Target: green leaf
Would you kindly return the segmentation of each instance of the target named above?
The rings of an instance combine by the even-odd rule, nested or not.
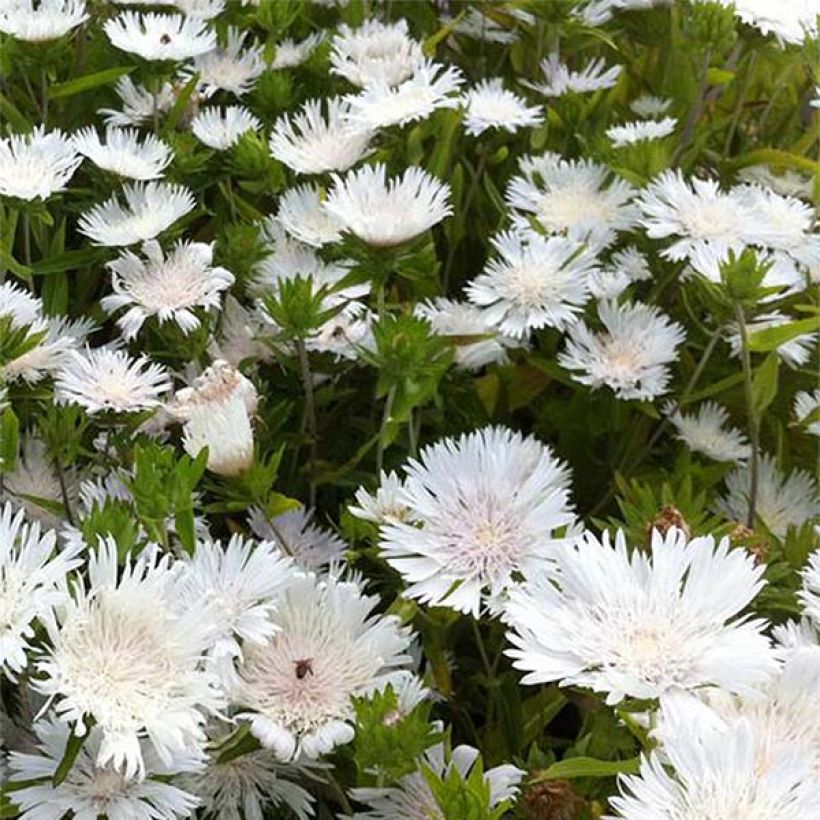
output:
[[[754,372],[752,381],[753,411],[757,419],[761,418],[763,413],[773,400],[777,392],[779,365],[779,355],[772,351]]]
[[[90,726],[86,726],[86,732],[82,735],[77,735],[74,730],[69,737],[64,754],[52,778],[52,785],[56,787],[64,782],[70,771],[78,754],[87,738],[90,731]]]
[[[813,317],[762,329],[749,335],[748,344],[750,350],[754,352],[766,352],[775,350],[790,340],[803,335],[820,331],[820,315]]]
[[[575,757],[558,761],[545,770],[539,773],[529,784],[533,785],[550,779],[568,779],[584,777],[600,778],[614,776],[620,774],[636,774],[640,767],[640,759],[637,757],[624,760],[609,761],[586,757]]]
[[[0,417],[0,469],[6,472],[12,471],[16,461],[19,437],[19,421],[14,411],[11,407],[7,407]]]
[[[104,248],[83,248],[85,249],[67,251],[59,255],[35,264],[31,270],[34,276],[45,276],[55,273],[74,270],[91,266],[100,262],[108,256],[110,251]]]
[[[199,81],[199,73],[197,72],[192,76],[179,93],[173,106],[166,117],[162,130],[162,134],[166,136],[174,131]]]
[[[733,170],[738,170],[752,165],[767,164],[779,167],[792,168],[814,174],[820,173],[820,163],[803,156],[786,151],[772,148],[761,148],[734,158],[728,165]]]
[[[51,85],[48,90],[48,96],[52,99],[66,98],[104,85],[112,84],[121,77],[134,70],[136,66],[119,66],[106,69],[65,82]]]
[[[16,132],[30,132],[33,126],[26,118],[13,104],[7,97],[0,93],[0,112]]]

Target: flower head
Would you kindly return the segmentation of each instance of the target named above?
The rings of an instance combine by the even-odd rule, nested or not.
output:
[[[678,409],[671,415],[671,421],[677,431],[679,439],[685,442],[691,450],[702,453],[714,460],[742,462],[751,456],[751,448],[746,437],[734,428],[728,427],[729,417],[725,409],[709,401],[701,405],[695,415],[684,415]]]
[[[211,97],[221,89],[240,97],[252,89],[255,81],[264,70],[265,66],[261,48],[257,46],[243,47],[248,34],[231,25],[227,33],[227,43],[194,58],[191,74],[198,73],[205,97]]]
[[[367,155],[372,134],[371,130],[351,126],[347,120],[349,105],[341,98],[330,98],[324,101],[317,99],[307,100],[295,114],[282,116],[274,124],[270,138],[269,145],[272,156],[300,174],[317,174],[329,171],[346,171]]]
[[[666,117],[660,120],[647,119],[626,123],[620,126],[613,126],[607,129],[606,134],[612,142],[615,147],[622,147],[640,142],[664,138],[672,134],[676,128],[677,120],[672,117]]]
[[[522,683],[557,682],[606,692],[609,703],[616,703],[626,696],[650,700],[671,691],[687,690],[706,685],[718,685],[732,692],[748,692],[767,680],[777,667],[761,620],[734,619],[762,589],[762,570],[745,551],[730,551],[728,537],[717,544],[711,536],[687,540],[682,531],[672,528],[665,534],[653,531],[650,557],[637,550],[628,553],[624,536],[619,531],[613,548],[607,532],[601,542],[590,533],[555,554],[556,572],[529,580],[511,592],[506,614],[515,667],[527,672]]]
[[[583,321],[570,325],[565,350],[557,356],[560,365],[573,372],[573,378],[594,388],[607,384],[620,399],[651,399],[666,392],[670,375],[666,366],[677,358],[676,348],[685,338],[683,327],[672,321],[654,307],[636,303],[621,306],[614,302],[601,302],[598,306],[598,315],[604,327],[604,332],[595,333]]]
[[[400,178],[387,180],[385,166],[381,164],[350,172],[344,178],[334,175],[334,184],[325,202],[325,207],[345,229],[371,245],[386,247],[398,245],[419,235],[452,213],[452,208],[449,202],[449,187],[420,168],[408,167]]]
[[[55,375],[55,402],[59,404],[76,403],[92,414],[106,411],[119,412],[135,412],[159,406],[161,395],[170,389],[171,384],[166,370],[143,355],[135,359],[129,356],[125,351],[107,347],[91,348],[87,346],[84,350],[71,350]]]
[[[630,109],[636,114],[641,117],[646,118],[658,117],[666,113],[672,105],[671,99],[645,94],[634,99],[630,104]]]
[[[192,602],[183,612],[178,603],[179,574],[168,555],[161,557],[158,550],[148,548],[118,571],[117,547],[112,538],[102,542],[88,558],[88,584],[76,578],[72,598],[58,611],[58,625],[49,629],[50,645],[36,665],[39,675],[34,688],[53,701],[58,718],[75,725],[75,734],[88,731],[87,719],[92,718],[102,734],[95,760],[97,767],[109,766],[128,777],[143,776],[146,769],[141,739],[148,739],[150,747],[168,767],[176,756],[194,753],[204,741],[205,710],[219,709],[223,701],[211,675],[201,669],[200,660],[210,637],[203,602]]]
[[[503,82],[499,77],[481,82],[464,94],[462,100],[466,110],[465,119],[465,129],[467,133],[476,136],[489,129],[500,129],[514,133],[521,128],[540,124],[543,120],[542,110],[540,106],[527,106],[526,101],[517,95],[503,88]]]
[[[470,301],[484,309],[488,322],[510,337],[523,338],[534,330],[549,326],[563,329],[575,322],[589,298],[589,276],[594,271],[595,257],[574,239],[560,236],[543,237],[533,232],[526,234],[507,232],[491,240],[498,255],[487,263],[484,271],[465,288]]]
[[[202,243],[178,242],[166,257],[157,241],[150,240],[142,244],[143,259],[130,251],[123,251],[117,259],[107,264],[111,271],[114,294],[103,298],[100,305],[107,313],[115,313],[125,306],[129,310],[117,321],[125,339],[133,339],[147,318],[154,315],[160,323],[167,321],[175,322],[186,335],[200,326],[200,320],[193,309],[219,310],[221,302],[221,294],[233,284],[234,276],[222,267],[212,267],[213,246]]]
[[[820,549],[811,554],[802,572],[802,586],[798,596],[804,608],[806,616],[820,629]]]
[[[56,192],[64,190],[82,160],[71,139],[58,130],[47,132],[41,125],[28,134],[14,134],[7,138],[0,138],[0,196],[13,197],[29,201],[39,198],[45,200]]]
[[[541,69],[545,79],[544,83],[525,83],[531,88],[548,97],[559,97],[569,92],[580,93],[587,93],[609,88],[615,85],[623,68],[619,65],[613,66],[607,69],[603,59],[596,59],[589,63],[580,71],[573,71],[562,63],[557,53],[552,53],[541,62]]]
[[[158,114],[165,113],[171,109],[175,101],[174,89],[171,83],[165,82],[155,95],[148,91],[144,86],[136,85],[129,76],[123,76],[116,83],[115,90],[122,102],[123,107],[121,111],[110,109],[100,109],[98,113],[103,115],[107,125],[120,127],[132,125],[140,125],[153,117],[155,108]]]
[[[355,499],[358,506],[349,506],[350,512],[358,518],[380,524],[384,524],[393,521],[406,521],[410,516],[410,509],[404,502],[402,498],[403,481],[395,472],[387,473],[382,471],[380,475],[380,482],[374,494],[369,493],[365,488],[361,487],[355,492]]]
[[[773,35],[780,44],[801,44],[818,36],[817,7],[811,0],[797,0],[773,6],[764,0],[735,0],[730,3],[726,0],[718,0],[722,5],[731,6],[743,23],[758,29],[764,35]]]
[[[324,32],[317,32],[310,35],[301,41],[297,42],[290,38],[283,39],[275,45],[274,60],[270,64],[270,68],[277,70],[279,69],[295,67],[305,62],[313,53],[318,46],[324,39]]]
[[[139,13],[131,11],[126,11],[104,23],[103,29],[113,45],[123,51],[135,54],[149,61],[182,61],[208,52],[216,48],[216,37],[203,20],[176,14]]]
[[[320,188],[306,184],[284,191],[280,198],[277,219],[289,235],[306,244],[318,247],[341,240],[341,224],[324,206],[323,193]]]
[[[191,122],[191,130],[200,142],[216,150],[226,150],[235,144],[245,132],[258,130],[261,125],[260,121],[243,106],[229,106],[222,108],[215,106],[211,106],[197,114]]]
[[[817,411],[820,406],[820,389],[816,389],[812,392],[806,391],[800,391],[795,395],[794,408],[794,413],[800,423],[804,423],[811,417],[816,418]],[[805,429],[808,434],[816,436],[820,436],[820,420],[816,420],[808,423]]]
[[[290,760],[300,755],[313,758],[353,739],[353,698],[365,696],[385,687],[397,667],[410,660],[404,653],[410,642],[411,635],[394,617],[370,614],[377,599],[363,595],[358,585],[335,577],[296,576],[281,598],[274,620],[279,629],[266,645],[248,647],[239,670],[240,682],[236,698],[250,710],[238,716],[249,720],[252,732],[266,748],[273,749],[282,760]]]
[[[44,42],[58,39],[87,20],[88,16],[84,0],[40,0],[35,4],[34,0],[7,0],[0,10],[0,32],[10,35],[16,39],[31,42]]]
[[[560,538],[559,531],[575,522],[569,491],[570,471],[541,442],[500,427],[488,427],[456,439],[447,439],[422,450],[418,461],[410,461],[399,499],[408,508],[404,521],[388,520],[381,529],[380,548],[387,562],[404,576],[409,585],[404,594],[428,604],[446,606],[477,617],[487,596],[494,599],[512,586],[514,574],[532,575],[548,563]]]
[[[31,647],[29,642],[35,635],[36,622],[46,623],[52,619],[55,607],[64,603],[67,597],[65,575],[80,564],[75,547],[55,552],[56,536],[52,530],[41,533],[40,523],[28,524],[23,510],[15,511],[11,503],[7,502],[0,513],[0,673],[11,675],[21,672],[28,664],[27,652]]]
[[[110,127],[106,129],[104,143],[95,129],[89,127],[75,134],[73,138],[74,146],[79,153],[88,158],[98,167],[124,177],[140,180],[149,180],[162,177],[164,170],[171,161],[173,153],[170,147],[152,135],[146,135],[140,144],[139,134],[135,129]]]

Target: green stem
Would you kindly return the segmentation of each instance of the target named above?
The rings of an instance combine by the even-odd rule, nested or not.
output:
[[[23,209],[22,216],[23,249],[24,259],[24,263],[27,267],[31,265],[31,233],[30,218],[27,211]]]
[[[386,431],[391,417],[393,404],[395,399],[396,388],[395,385],[390,388],[386,398],[380,427],[379,438],[377,447],[376,464],[376,473],[380,476],[383,466],[383,461],[385,446]]]
[[[308,354],[303,339],[296,339],[296,346],[305,396],[305,410],[310,440],[308,469],[310,477],[309,492],[309,503],[311,508],[315,506],[316,498],[315,468],[317,453],[317,425],[314,392]]]
[[[754,404],[753,376],[750,353],[748,343],[748,331],[746,321],[745,312],[741,304],[737,302],[735,309],[738,324],[741,343],[741,357],[744,379],[744,391],[746,404],[748,433],[752,449],[750,464],[750,482],[748,503],[747,526],[751,529],[755,528],[759,465],[759,426]]]

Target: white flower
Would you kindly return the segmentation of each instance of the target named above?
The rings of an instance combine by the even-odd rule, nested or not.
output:
[[[418,771],[402,777],[394,787],[364,787],[351,789],[351,797],[370,806],[368,811],[353,815],[359,820],[448,820],[422,772]],[[447,758],[443,744],[436,744],[425,752],[421,762],[432,770],[438,778],[448,782],[452,772],[457,772],[462,780],[467,780],[474,765],[480,756],[479,750],[471,746],[461,745],[454,748]],[[490,792],[489,808],[495,808],[505,800],[512,800],[516,795],[525,772],[509,763],[486,770],[482,776]]]
[[[74,135],[73,140],[76,150],[99,167],[124,177],[140,180],[148,180],[160,178],[174,155],[171,148],[153,135],[146,135],[140,144],[139,134],[135,129],[110,127],[106,129],[104,143],[94,128],[88,127]]]
[[[155,316],[160,323],[172,321],[186,334],[200,327],[200,319],[193,310],[198,307],[208,310],[218,310],[221,302],[221,294],[233,284],[234,276],[224,268],[212,267],[213,245],[195,242],[191,243],[178,241],[166,258],[158,242],[149,239],[141,248],[145,261],[130,251],[123,251],[118,258],[107,264],[112,273],[113,294],[102,298],[100,305],[108,313],[114,313],[127,306],[127,311],[117,322],[126,341],[133,339],[148,317]]]
[[[74,403],[80,405],[92,414],[106,411],[121,412],[135,412],[156,407],[160,404],[160,396],[171,388],[171,384],[166,370],[143,355],[135,359],[130,357],[125,351],[107,347],[91,348],[87,346],[83,351],[71,350],[55,375],[55,403],[60,404]]]
[[[84,0],[40,0],[35,5],[35,0],[6,0],[0,10],[0,33],[8,34],[17,39],[30,42],[43,42],[58,39],[87,20],[88,16]]]
[[[773,6],[768,0],[731,0],[718,0],[723,5],[732,7],[737,15],[743,22],[760,30],[764,35],[773,34],[780,44],[801,44],[818,36],[818,8],[815,0],[793,0]]]
[[[64,581],[66,574],[81,563],[77,558],[77,549],[67,548],[62,551],[55,551],[56,534],[51,530],[41,533],[40,523],[28,524],[23,509],[16,512],[8,501],[0,514],[0,671],[12,677],[28,666],[26,653],[31,647],[29,640],[35,638],[35,622],[46,623],[53,617],[54,608],[64,603],[68,593]]]
[[[300,241],[312,246],[318,247],[341,240],[341,224],[324,206],[322,188],[306,184],[286,191],[280,196],[277,219],[289,234]]]
[[[636,114],[641,117],[648,118],[660,116],[666,113],[672,105],[672,99],[645,94],[633,100],[630,104],[630,109]]]
[[[456,367],[472,370],[481,368],[491,363],[505,363],[507,359],[507,350],[521,343],[510,335],[499,332],[497,325],[487,311],[466,302],[460,302],[438,297],[436,300],[417,304],[414,310],[415,315],[427,320],[436,334],[446,337],[454,337]],[[463,337],[476,336],[475,342]]]
[[[633,283],[652,279],[652,273],[644,255],[633,246],[628,246],[613,253],[608,262],[604,263],[602,268],[592,272],[589,282],[590,291],[595,299],[616,299]]]
[[[757,727],[749,719],[741,719],[729,726],[703,721],[680,720],[667,729],[662,755],[656,751],[641,760],[640,775],[622,777],[620,783],[622,795],[610,798],[611,805],[622,820],[646,820],[650,818],[674,818],[678,820],[692,820],[741,818],[767,820],[811,820],[820,813],[820,784],[810,762],[796,750],[777,750],[763,770],[757,765],[758,749],[763,741]],[[671,764],[673,774],[664,767],[665,759]]]
[[[54,528],[59,526],[65,514],[63,492],[59,475],[43,441],[30,433],[21,437],[19,452],[13,470],[3,469],[3,487],[0,497],[7,499],[17,508],[23,509],[28,518],[39,522],[43,527]],[[63,478],[66,484],[66,494],[70,497],[76,494],[71,474],[64,474]]]
[[[265,68],[261,47],[254,46],[242,49],[249,32],[243,32],[231,25],[227,32],[227,43],[195,58],[191,69],[185,72],[183,76],[190,77],[195,73],[199,73],[199,81],[204,87],[203,92],[206,97],[211,97],[222,89],[240,97],[252,89],[255,81]]]
[[[140,740],[145,738],[164,765],[171,766],[175,756],[194,754],[204,741],[204,712],[222,707],[221,696],[211,676],[199,667],[209,637],[203,602],[193,602],[182,612],[178,605],[179,574],[169,556],[149,547],[135,560],[128,559],[118,572],[117,544],[110,537],[88,556],[88,584],[76,577],[71,600],[58,610],[58,627],[49,625],[50,646],[36,665],[38,675],[33,688],[52,700],[59,719],[74,724],[75,735],[87,732],[90,717],[103,734],[95,760],[97,767],[110,766],[127,777],[144,776],[146,766]]]
[[[137,182],[122,189],[126,204],[122,204],[116,194],[102,204],[83,214],[79,221],[78,230],[99,246],[124,246],[154,238],[195,207],[195,201],[190,191],[182,185],[153,182]]]
[[[194,135],[204,144],[216,150],[226,150],[238,142],[241,136],[246,132],[251,130],[255,131],[262,127],[260,121],[247,108],[240,106],[229,106],[222,108],[215,106],[211,106],[198,113],[191,122],[191,129]]]
[[[196,379],[192,386],[177,392],[174,403],[168,408],[173,415],[183,422],[183,446],[189,455],[195,458],[203,448],[208,447],[208,469],[220,475],[235,476],[247,469],[253,461],[254,445],[251,417],[255,413],[258,397],[254,384],[226,362],[217,360]]]
[[[269,67],[276,70],[295,67],[305,62],[324,39],[324,32],[317,32],[310,35],[300,42],[296,42],[292,39],[287,38],[277,43],[275,47],[274,58]]]
[[[184,569],[178,591],[178,602],[181,607],[204,605],[212,633],[207,651],[208,665],[219,677],[223,687],[229,690],[238,683],[234,664],[243,658],[243,646],[264,644],[278,629],[273,620],[279,596],[293,576],[291,561],[285,557],[271,541],[254,542],[236,534],[224,546],[209,539],[198,541],[191,557],[183,562]]]
[[[608,385],[618,398],[648,400],[666,392],[670,375],[667,366],[677,358],[676,348],[685,338],[684,329],[653,306],[636,303],[621,306],[614,302],[601,302],[598,306],[598,315],[605,328],[603,332],[594,333],[583,321],[570,325],[565,350],[559,354],[558,361],[561,366],[572,371],[575,380],[595,388]]]
[[[514,29],[509,29],[482,12],[480,8],[469,6],[465,9],[458,8],[459,16],[455,20],[447,15],[441,15],[441,23],[445,25],[454,24],[453,32],[482,41],[510,44],[519,40],[519,32]],[[503,13],[520,18],[520,14],[528,14],[520,10],[505,8]]]
[[[67,724],[48,716],[33,725],[37,738],[37,753],[27,754],[14,752],[10,757],[11,782],[33,780],[41,782],[15,789],[15,803],[20,807],[22,820],[58,820],[68,814],[86,820],[103,815],[110,820],[182,820],[193,813],[198,803],[197,797],[153,775],[167,775],[172,773],[150,754],[146,742],[142,742],[148,777],[144,779],[127,777],[109,765],[98,765],[96,761],[103,739],[103,731],[98,727],[93,727],[63,781],[55,786],[50,782],[65,755],[71,731]],[[193,762],[176,760],[173,771],[195,766]]]
[[[403,575],[409,585],[403,594],[427,604],[445,606],[478,617],[484,599],[499,596],[512,586],[514,574],[531,575],[547,564],[561,539],[557,531],[572,524],[575,518],[570,501],[568,468],[554,456],[553,451],[532,437],[525,437],[501,427],[488,427],[455,439],[446,439],[422,450],[418,461],[410,461],[399,499],[408,509],[404,522],[390,520],[382,527],[380,548],[387,562]]]
[[[799,367],[807,363],[811,358],[813,349],[818,337],[818,333],[804,333],[788,340],[776,348],[779,358],[788,366],[794,368]],[[766,329],[788,324],[794,320],[780,312],[776,311],[771,313],[759,315],[752,321],[746,322],[746,328],[749,335]],[[732,324],[730,333],[726,336],[726,340],[730,346],[732,355],[739,356],[741,352],[741,339],[739,330],[736,324]]]
[[[562,63],[557,53],[553,53],[541,61],[540,67],[545,78],[545,83],[533,83],[525,82],[524,84],[547,97],[559,97],[569,92],[586,93],[610,88],[615,85],[621,73],[622,68],[619,64],[606,69],[603,58],[594,60],[588,64],[580,71],[572,71],[566,65]]]
[[[788,474],[779,471],[774,457],[764,453],[759,460],[755,504],[755,513],[776,537],[784,538],[790,526],[800,527],[820,514],[820,501],[817,494],[817,486],[809,473],[802,470],[795,470]],[[745,465],[737,468],[726,477],[727,495],[719,499],[716,506],[719,512],[730,520],[745,521],[748,514],[751,486],[751,465]]]
[[[320,579],[311,574],[295,578],[282,597],[274,619],[280,630],[263,646],[248,646],[239,673],[241,680],[236,699],[250,710],[236,717],[249,719],[252,732],[266,748],[273,749],[282,760],[289,760],[301,755],[312,759],[352,740],[353,697],[366,696],[385,687],[397,667],[410,659],[404,653],[412,637],[394,616],[370,615],[378,599],[363,595],[358,585],[331,577]]]
[[[813,187],[812,178],[788,169],[779,173],[775,174],[770,166],[765,164],[757,164],[741,169],[738,176],[742,181],[770,189],[779,195],[811,199]]]
[[[547,153],[540,157],[525,157],[520,164],[522,174],[511,179],[505,198],[511,208],[519,212],[514,218],[515,224],[523,228],[530,228],[526,214],[532,214],[541,226],[550,234],[563,233],[590,244],[592,250],[603,248],[615,239],[615,232],[632,230],[637,221],[637,211],[632,202],[635,190],[622,179],[613,176],[607,168],[588,160],[565,160],[556,154]]]
[[[113,45],[123,51],[135,54],[149,61],[178,61],[185,60],[210,51],[216,47],[216,37],[203,20],[176,14],[137,13],[132,11],[126,11],[104,23],[103,29]]]
[[[276,544],[281,551],[292,557],[298,566],[305,570],[316,571],[341,562],[347,549],[345,542],[332,531],[316,524],[313,520],[313,511],[305,508],[301,508],[283,513],[273,518],[269,518],[260,507],[254,507],[249,510],[248,523],[252,531],[258,538],[268,540]]]
[[[332,73],[342,76],[361,88],[379,80],[389,86],[396,85],[412,76],[425,59],[420,44],[408,36],[407,20],[401,19],[391,24],[385,24],[373,19],[366,21],[356,30],[343,23],[331,42],[330,60]]]
[[[210,20],[219,16],[225,8],[226,0],[174,0],[173,5],[183,13],[187,17],[205,20]]]
[[[798,392],[795,396],[794,409],[794,413],[799,422],[803,422],[815,413],[820,407],[820,389],[815,389],[813,392],[803,391]],[[807,425],[805,429],[808,434],[816,436],[820,436],[820,420],[815,420]]]
[[[312,795],[294,781],[307,771],[306,765],[281,763],[274,752],[263,749],[243,754],[224,762],[213,760],[200,772],[178,778],[179,784],[199,798],[203,816],[217,820],[260,820],[267,815],[267,808],[287,807],[299,820],[306,820],[314,816]],[[224,742],[228,737],[227,732],[223,737],[211,737],[213,743]]]
[[[229,293],[225,299],[221,315],[218,334],[211,339],[208,350],[213,359],[221,359],[236,367],[248,359],[267,361],[271,356],[271,351],[259,338],[262,332],[262,323],[260,318],[246,309]]]
[[[387,473],[383,471],[380,474],[380,482],[375,494],[371,494],[362,487],[356,490],[355,497],[358,506],[349,506],[349,511],[358,518],[380,524],[384,524],[391,521],[406,521],[410,515],[410,510],[402,499],[403,482],[395,472]]]
[[[702,453],[715,461],[726,461],[743,462],[751,456],[752,450],[745,436],[732,427],[728,427],[729,417],[725,409],[713,402],[707,401],[700,405],[696,414],[686,416],[677,410],[669,417],[677,431],[678,437],[693,451]]]
[[[820,628],[820,549],[809,556],[807,563],[801,573],[802,577],[802,586],[798,594],[806,615],[816,627]]]
[[[115,91],[122,101],[123,107],[122,111],[110,109],[101,109],[97,112],[102,114],[107,125],[112,126],[120,126],[139,125],[153,118],[155,105],[158,114],[166,113],[172,108],[175,102],[174,88],[171,83],[165,82],[155,96],[143,86],[135,85],[129,76],[122,76],[115,85]]]
[[[374,349],[375,345],[372,331],[373,315],[361,301],[351,301],[344,304],[341,310],[318,328],[317,332],[306,341],[306,348],[310,351],[324,352],[333,354],[337,361],[342,358],[353,360],[359,359],[361,348]],[[329,307],[339,303],[339,299],[335,293],[325,299]],[[340,296],[352,289],[337,292]]]
[[[763,587],[762,570],[744,550],[730,550],[728,537],[716,545],[712,536],[687,539],[681,531],[673,528],[663,535],[656,530],[652,533],[651,558],[638,550],[628,553],[622,531],[617,534],[614,549],[606,532],[601,542],[590,533],[556,553],[554,574],[526,580],[524,585],[512,591],[506,613],[515,667],[527,672],[521,683],[532,684],[555,681],[607,693],[607,703],[617,703],[625,697],[653,699],[667,693],[716,684],[732,692],[747,693],[766,681],[778,668],[761,620],[735,619]]]
[[[343,99],[336,97],[325,100],[313,99],[306,101],[296,114],[282,116],[274,124],[270,137],[269,146],[272,156],[299,174],[317,174],[329,171],[345,171],[357,163],[368,154],[372,130],[352,127],[345,119],[350,108]]]
[[[43,126],[36,126],[32,132],[24,134],[13,134],[7,138],[0,137],[0,196],[13,197],[29,201],[37,198],[46,199],[56,192],[64,190],[83,158],[78,154],[71,139],[58,130],[46,132]]]
[[[541,106],[528,106],[523,98],[503,88],[503,81],[499,78],[493,78],[479,83],[463,95],[462,102],[466,109],[465,120],[465,129],[468,134],[476,136],[491,128],[497,128],[515,133],[519,128],[537,125],[544,121]]]
[[[660,120],[648,119],[626,123],[620,126],[614,126],[607,129],[606,134],[616,148],[634,144],[638,142],[658,139],[666,137],[673,133],[678,121],[672,117],[666,117]]]
[[[449,200],[450,188],[422,169],[414,166],[408,167],[400,178],[387,179],[386,168],[382,163],[350,172],[343,178],[333,175],[334,184],[325,202],[325,207],[345,229],[370,245],[388,247],[401,244],[423,233],[453,212]]]
[[[507,231],[490,240],[498,255],[486,264],[484,272],[467,285],[466,292],[471,302],[484,308],[489,323],[497,326],[502,333],[514,338],[523,338],[533,330],[549,327],[564,329],[575,321],[589,298],[588,277],[594,271],[595,257],[574,239],[561,236],[543,237],[532,232],[525,235]]]
[[[374,130],[395,125],[404,125],[428,117],[436,110],[443,108],[457,108],[460,102],[458,97],[453,95],[458,92],[463,82],[463,77],[459,69],[454,66],[444,66],[428,60],[418,67],[413,75],[396,86],[391,86],[387,82],[374,80],[357,95],[350,95],[346,97],[350,107],[346,117],[350,124],[361,129]]]

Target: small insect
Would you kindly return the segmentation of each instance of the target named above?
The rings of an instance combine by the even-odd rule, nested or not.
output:
[[[308,674],[312,675],[314,674],[312,664],[314,659],[303,659],[299,660],[293,661],[295,668],[295,674],[297,679],[301,680],[305,678]]]
[[[171,42],[171,38],[169,34],[165,33],[161,35],[160,39],[160,43],[164,45],[166,45],[170,43]]]

